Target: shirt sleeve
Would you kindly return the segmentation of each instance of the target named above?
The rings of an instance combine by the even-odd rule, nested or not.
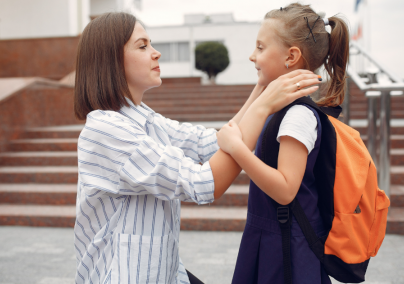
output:
[[[218,143],[217,145],[216,129],[211,128],[207,129],[200,125],[193,125],[189,123],[180,123],[177,121],[166,118],[158,114],[159,119],[162,120],[172,145],[183,150],[185,155],[198,163],[206,163],[214,153],[216,153],[219,148]]]
[[[114,194],[127,195],[138,195],[151,194],[158,198],[166,200],[177,199],[185,201],[193,201],[200,204],[213,202],[214,184],[213,176],[209,162],[202,165],[194,163],[191,158],[186,157],[183,150],[174,146],[165,146],[156,142],[141,128],[131,123],[115,112],[95,111],[88,114],[86,124],[79,137],[78,146],[79,181],[82,185]]]
[[[317,139],[317,120],[315,116],[311,110],[305,106],[299,105],[295,105],[288,110],[286,114],[281,123],[277,137],[277,141],[279,142],[281,136],[288,136],[292,137],[300,142],[305,145],[308,151],[308,155],[313,150],[315,143]]]

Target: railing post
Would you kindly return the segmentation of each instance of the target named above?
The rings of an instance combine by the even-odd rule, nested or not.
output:
[[[380,189],[384,190],[388,197],[390,196],[390,127],[391,105],[391,97],[389,91],[384,91],[381,96],[380,122],[380,148],[379,171],[379,176],[378,181]]]
[[[370,154],[374,163],[375,163],[376,167],[378,167],[376,152],[377,124],[376,126],[377,116],[377,100],[380,95],[381,92],[375,91],[369,91],[365,93],[368,98],[368,106],[367,119],[368,123],[367,140],[367,147]]]
[[[382,93],[378,91],[369,91],[365,93],[368,98],[368,110],[367,117],[368,121],[367,146],[369,152],[376,167],[378,166],[376,151],[377,126],[376,124],[377,116],[377,99]],[[371,68],[368,72],[367,76],[371,84],[377,83],[377,74],[378,70]]]
[[[343,103],[343,122],[347,125],[349,125],[350,115],[350,94],[349,85],[350,81],[347,77],[346,81],[345,96]]]

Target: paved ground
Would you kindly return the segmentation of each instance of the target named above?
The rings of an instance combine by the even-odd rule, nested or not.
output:
[[[61,284],[74,283],[75,261],[73,246],[73,230],[62,228],[5,227],[0,227],[0,284]],[[230,283],[241,238],[241,233],[231,232],[191,232],[186,231],[181,233],[180,240],[180,254],[186,267],[207,284],[221,284]],[[371,260],[368,270],[366,284],[404,284],[404,236],[388,235],[377,257]]]

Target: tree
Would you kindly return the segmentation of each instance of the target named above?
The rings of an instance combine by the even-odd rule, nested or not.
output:
[[[215,84],[215,78],[219,73],[223,71],[227,68],[229,64],[229,60],[228,51],[226,47],[222,43],[216,42],[206,42],[198,45],[195,50],[195,65],[196,69],[203,71],[207,74],[211,83]]]

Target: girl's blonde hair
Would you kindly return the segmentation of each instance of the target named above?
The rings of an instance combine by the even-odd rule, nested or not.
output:
[[[348,62],[349,54],[349,33],[347,25],[342,19],[336,16],[328,18],[329,24],[332,30],[330,34],[326,31],[324,22],[318,14],[308,5],[304,5],[297,3],[293,3],[284,8],[273,10],[269,12],[265,15],[265,19],[276,19],[281,22],[282,26],[276,33],[284,44],[288,47],[296,46],[301,50],[303,58],[305,62],[305,68],[309,70],[314,71],[322,66],[323,64],[330,77],[329,87],[326,95],[316,102],[320,106],[335,106],[339,105],[343,102],[345,94],[346,76],[346,66]]]

